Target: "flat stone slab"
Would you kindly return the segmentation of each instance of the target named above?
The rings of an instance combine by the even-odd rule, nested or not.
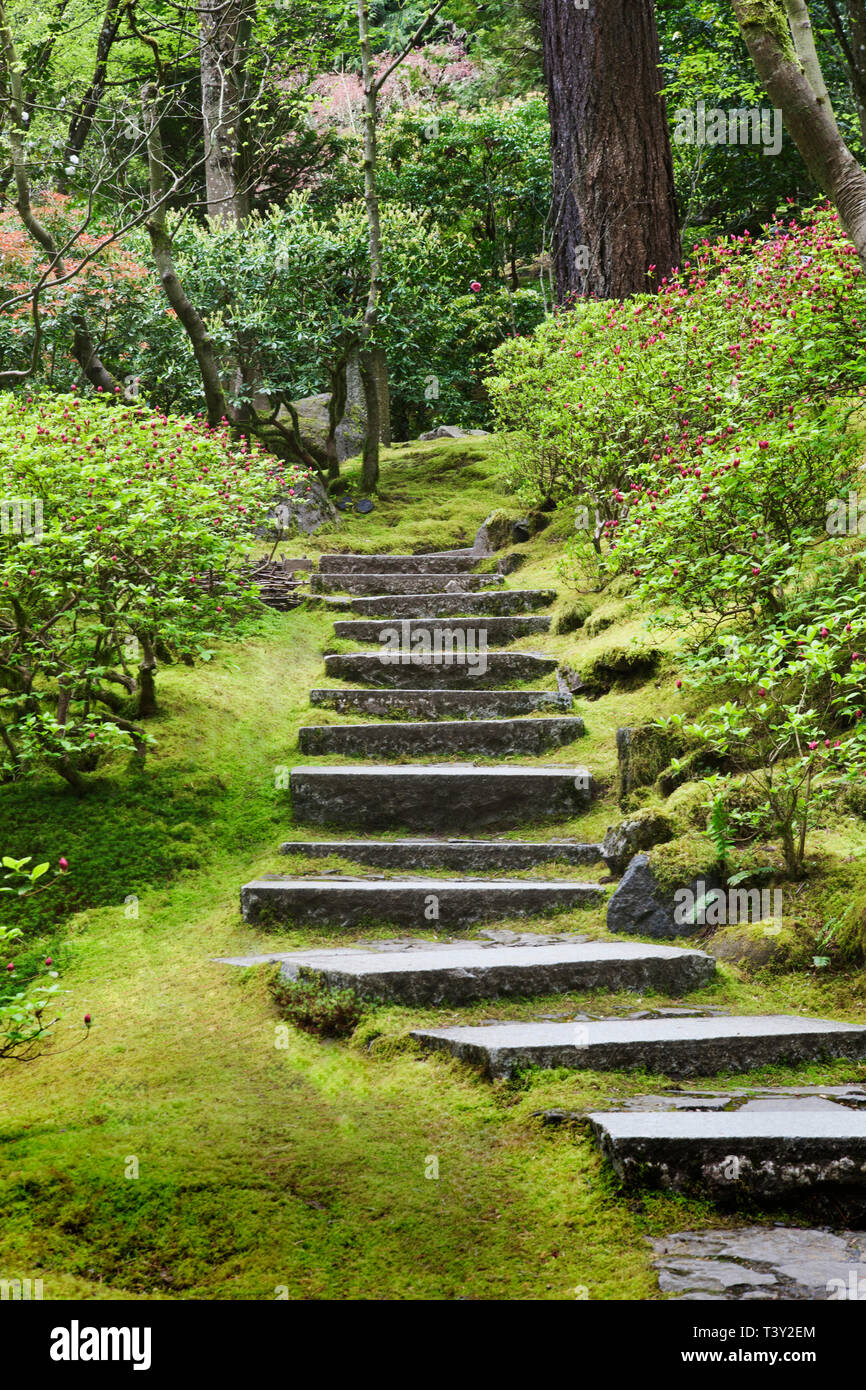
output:
[[[481,557],[470,548],[412,555],[379,554],[371,555],[333,553],[322,555],[319,562],[319,572],[333,574],[368,573],[372,570],[379,574],[392,573],[410,574],[461,573],[472,570]]]
[[[532,915],[599,904],[605,891],[597,885],[568,880],[552,881],[538,880],[409,878],[375,879],[325,877],[317,878],[272,877],[252,881],[241,888],[241,908],[244,919],[252,923],[300,923],[345,928],[380,922],[418,928],[462,928],[475,922]]]
[[[551,620],[547,615],[516,615],[494,616],[480,614],[473,616],[393,619],[389,621],[368,619],[340,620],[334,623],[335,637],[345,640],[381,644],[388,643],[394,630],[399,631],[401,646],[411,651],[413,642],[427,634],[441,642],[450,633],[464,634],[463,641],[468,637],[477,646],[482,632],[487,646],[503,646],[522,638],[548,632]]]
[[[537,754],[575,741],[585,734],[583,719],[577,717],[487,721],[445,721],[418,723],[404,722],[346,725],[306,726],[299,730],[299,749],[309,755],[379,756],[389,758],[404,756],[445,757],[456,753],[486,755]]]
[[[866,1055],[866,1026],[787,1016],[750,1016],[744,1017],[678,1018],[575,1023],[504,1023],[491,1026],[421,1030],[412,1034],[427,1046],[449,1051],[460,1059],[481,1066],[489,1075],[500,1076],[525,1067],[624,1070],[638,1068],[675,1077],[747,1070],[769,1063],[790,1063],[839,1057],[860,1058]],[[674,1134],[680,1124],[684,1138],[710,1135],[717,1121],[724,1137],[726,1123],[738,1117],[728,1115],[679,1113],[670,1115],[613,1113],[589,1116],[605,1147],[607,1133],[616,1138],[646,1133],[650,1146],[654,1135]],[[866,1114],[862,1119],[866,1163]],[[641,1154],[650,1151],[637,1145]]]
[[[532,820],[567,820],[586,809],[592,798],[592,778],[586,768],[500,766],[484,767],[456,763],[355,767],[298,767],[291,771],[290,780],[294,818],[298,823],[358,826],[366,830],[404,827],[425,830],[490,827],[507,828]]]
[[[462,690],[448,689],[372,689],[359,690],[345,689],[315,689],[310,692],[310,703],[315,706],[331,708],[344,713],[357,713],[394,720],[482,720],[525,716],[549,710],[567,711],[573,707],[573,696],[568,692],[511,689],[507,690],[485,689]]]
[[[830,1085],[735,1088],[720,1090],[675,1091],[629,1097],[616,1102],[612,1110],[672,1112],[681,1110],[702,1111],[761,1111],[847,1109],[866,1109],[866,1089],[856,1084],[848,1085]]]
[[[824,1109],[707,1111],[593,1113],[587,1117],[602,1151],[624,1183],[703,1191],[734,1201],[740,1194],[768,1199],[802,1193],[823,1185],[853,1190],[866,1188],[866,1112],[838,1107]],[[836,1032],[825,1035],[829,1055],[862,1056],[864,1029],[855,1030],[849,1025],[835,1025]],[[821,1021],[791,1020],[800,1023]]]
[[[460,615],[482,614],[490,616],[529,613],[553,604],[558,594],[553,589],[531,590],[499,589],[476,593],[422,593],[402,596],[354,597],[348,601],[351,611],[369,617],[380,617],[393,619],[446,617]]]
[[[417,950],[386,953],[355,949],[293,952],[270,956],[236,958],[227,962],[246,965],[272,960],[281,962],[281,975],[294,980],[302,968],[311,970],[332,988],[350,988],[363,997],[421,1005],[457,1003],[511,995],[533,996],[572,990],[607,989],[641,989],[661,983],[677,992],[701,986],[712,976],[715,963],[701,952],[618,943],[548,944],[541,938],[538,943],[517,946],[461,940],[447,945],[426,943]]]
[[[369,685],[412,689],[429,685],[435,688],[495,688],[504,682],[538,680],[554,673],[558,665],[558,658],[522,652],[486,652],[477,650],[472,655],[449,653],[423,657],[412,651],[402,651],[393,654],[397,659],[393,661],[382,659],[391,654],[364,652],[328,655],[323,659],[328,678],[365,683]]]
[[[464,873],[490,873],[496,870],[514,871],[557,862],[579,866],[601,862],[601,845],[557,839],[545,842],[415,839],[385,840],[290,841],[280,845],[280,852],[287,855],[300,854],[308,858],[335,856],[354,862],[377,867],[410,870],[441,868]]]
[[[504,581],[502,576],[490,573],[478,574],[456,573],[419,574],[381,573],[372,572],[362,573],[331,574],[318,572],[311,575],[311,589],[314,594],[343,593],[374,596],[385,595],[444,593],[452,586],[458,591],[477,591],[502,585]]]
[[[866,1232],[774,1226],[749,1226],[722,1230],[688,1231],[650,1239],[661,1292],[676,1295],[675,1301],[753,1301],[757,1300],[824,1301],[861,1300],[866,1293]]]

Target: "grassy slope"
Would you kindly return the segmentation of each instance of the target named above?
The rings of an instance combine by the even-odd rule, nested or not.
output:
[[[37,1062],[0,1071],[1,1277],[43,1277],[46,1297],[272,1298],[283,1288],[294,1298],[573,1298],[579,1285],[594,1299],[658,1297],[644,1235],[725,1219],[701,1203],[661,1195],[625,1202],[582,1131],[542,1129],[531,1112],[553,1105],[578,1110],[663,1083],[661,1078],[557,1072],[490,1086],[448,1059],[420,1057],[405,1037],[417,1022],[457,1018],[458,1010],[372,1009],[348,1045],[322,1042],[291,1030],[282,1049],[263,971],[240,972],[212,963],[212,956],[263,947],[263,937],[238,919],[238,885],[257,872],[288,867],[274,847],[292,833],[286,793],[275,789],[275,769],[296,762],[296,726],[322,717],[307,706],[306,690],[321,682],[321,651],[329,642],[330,616],[318,609],[264,617],[256,634],[218,654],[211,666],[161,672],[162,713],[153,726],[158,745],[143,774],[111,768],[81,804],[56,783],[0,788],[0,823],[5,851],[68,856],[73,869],[58,895],[42,899],[30,928],[34,951],[50,948],[63,964],[64,1016],[53,1050]],[[378,510],[305,548],[415,549],[465,543],[495,504],[495,443],[405,446],[390,453]],[[863,978],[801,974],[750,979],[729,966],[700,999],[745,1011],[792,1010],[862,1019]],[[649,686],[580,705],[589,737],[551,760],[579,759],[610,778],[615,726],[669,708],[675,696],[670,670]],[[510,1005],[488,1003],[459,1012],[466,1019],[636,1006],[634,997],[570,997]],[[555,581],[555,536],[534,542],[527,565],[508,582],[517,586]],[[554,830],[594,838],[617,813],[609,794],[586,819]],[[848,822],[826,832],[838,856],[863,851],[865,837]],[[862,1078],[866,1068],[841,1065],[783,1073],[809,1080]],[[578,635],[529,642],[573,660],[590,646]],[[557,916],[556,928],[599,933],[602,912]],[[328,937],[301,931],[268,936],[267,944],[327,944]],[[633,622],[603,635],[621,644],[639,627]],[[79,1020],[86,1011],[95,1021],[86,1042]],[[439,1179],[424,1177],[432,1156],[439,1159]]]

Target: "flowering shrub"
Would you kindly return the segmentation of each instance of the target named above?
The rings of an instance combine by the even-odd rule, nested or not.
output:
[[[82,772],[93,770],[103,752],[131,744],[142,754],[147,740],[135,720],[154,711],[156,654],[208,655],[205,643],[231,628],[258,600],[242,581],[240,545],[264,519],[276,495],[302,493],[311,486],[309,476],[220,431],[139,409],[67,395],[30,401],[8,396],[0,403],[0,697],[0,770],[18,777],[43,760],[79,791]]]
[[[616,521],[620,508],[614,494],[690,469],[704,470],[764,443],[768,453],[788,452],[788,406],[796,400],[804,430],[829,395],[861,389],[866,381],[866,289],[854,249],[840,231],[835,213],[823,208],[807,224],[772,222],[761,241],[745,235],[702,245],[695,260],[660,285],[658,294],[611,302],[582,304],[545,322],[530,339],[513,339],[498,349],[489,385],[500,428],[511,433],[511,482],[529,500],[549,496],[574,499],[599,509],[601,520]]]

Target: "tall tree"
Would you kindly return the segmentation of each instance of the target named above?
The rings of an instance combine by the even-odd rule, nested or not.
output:
[[[551,244],[558,299],[562,304],[578,297],[615,298],[647,290],[679,263],[681,253],[668,122],[664,98],[660,94],[663,82],[653,0],[588,0],[582,8],[576,0],[540,0],[544,66],[549,102],[553,172]]]
[[[249,200],[244,173],[244,136],[246,112],[246,61],[251,31],[253,7],[247,0],[200,0],[200,62],[207,204],[209,216],[240,225],[249,212]]]
[[[804,0],[733,0],[733,7],[758,74],[772,101],[782,111],[784,122],[813,178],[835,205],[844,228],[854,244],[862,263],[866,266],[866,174],[849,149],[839,131],[820,68]]]

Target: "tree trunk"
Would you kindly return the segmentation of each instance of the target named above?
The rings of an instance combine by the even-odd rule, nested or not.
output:
[[[157,662],[153,645],[147,636],[139,634],[139,639],[142,650],[142,658],[139,668],[139,694],[137,710],[137,718],[153,716],[157,711],[156,687],[155,682],[157,668]]]
[[[221,381],[214,343],[201,316],[186,295],[175,268],[171,242],[166,226],[166,211],[164,197],[164,182],[165,170],[155,89],[150,85],[143,90],[143,107],[147,137],[148,159],[152,212],[146,223],[156,265],[165,294],[190,340],[199,370],[206,402],[208,423],[214,428],[231,415]]]
[[[363,488],[371,492],[377,484],[379,471],[379,410],[376,380],[367,346],[377,322],[382,268],[380,215],[376,176],[377,144],[377,103],[378,89],[373,75],[372,52],[369,30],[368,0],[358,0],[358,22],[365,104],[363,125],[364,137],[364,152],[363,157],[365,200],[368,228],[368,246],[370,278],[367,303],[359,335],[362,377],[367,405],[367,430],[363,452]],[[375,403],[371,414],[373,398]]]
[[[811,175],[836,207],[842,224],[857,250],[862,264],[866,267],[866,174],[840,136],[831,107],[820,100],[802,68],[792,43],[783,0],[733,0],[736,16],[759,77],[775,106],[781,109],[786,127],[794,140]]]
[[[250,19],[242,0],[202,0],[200,9],[201,21],[199,46],[205,157],[206,195],[209,216],[241,226],[249,211],[248,195],[242,176],[243,113],[241,96],[243,51]]]
[[[583,10],[564,0],[541,0],[543,56],[549,102],[553,167],[552,252],[558,302],[567,303],[578,297],[618,298],[651,289],[679,263],[681,254],[666,103],[660,93],[663,82],[653,0],[603,0]]]
[[[373,373],[375,378],[379,419],[379,442],[386,447],[390,447],[392,440],[391,431],[390,392],[387,359],[384,349],[375,347],[370,354]]]
[[[120,0],[108,0],[97,42],[96,61],[93,76],[69,123],[63,158],[65,171],[72,157],[78,159],[83,149],[105,89],[109,56],[120,26],[123,14]],[[60,192],[65,192],[67,185],[65,176],[59,183]]]

